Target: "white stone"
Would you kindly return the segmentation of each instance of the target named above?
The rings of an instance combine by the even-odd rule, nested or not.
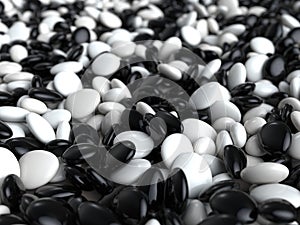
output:
[[[75,21],[75,25],[78,27],[85,27],[92,30],[93,29],[96,27],[96,23],[94,19],[88,16],[82,16],[78,18]]]
[[[194,92],[191,96],[190,100],[191,104],[195,105],[196,109],[201,110],[209,107],[219,100],[230,100],[231,97],[229,91],[224,87],[218,83],[216,82],[210,82],[203,85]]]
[[[211,79],[214,75],[219,70],[221,66],[221,60],[219,59],[215,59],[211,61],[205,66],[205,67],[201,73],[200,77],[205,77],[203,78]],[[213,83],[215,82],[211,82],[211,84]]]
[[[92,84],[93,89],[97,90],[100,94],[102,97],[110,88],[110,82],[107,78],[99,76],[98,76],[94,78],[93,77]]]
[[[65,121],[62,121],[58,126],[56,132],[56,139],[58,139],[69,140],[70,136],[71,128],[69,123]]]
[[[146,113],[150,113],[150,114],[154,115],[156,114],[152,107],[147,104],[148,103],[142,102],[141,101],[136,104],[136,109],[140,114],[145,115]]]
[[[300,158],[299,143],[300,145],[300,132],[297,133],[293,135],[292,136],[291,145],[288,150],[288,154],[293,158],[299,160]]]
[[[269,200],[274,199],[280,199],[285,200],[291,203],[294,207],[298,208],[300,205],[300,191],[295,188],[291,186],[283,184],[264,184],[266,185],[261,185],[254,188],[250,191],[250,195],[259,203]]]
[[[26,25],[24,22],[18,21],[17,21],[10,27],[8,33],[10,37],[11,42],[18,40],[27,41],[30,36],[30,30]]]
[[[24,46],[20,45],[15,45],[11,47],[9,51],[10,55],[12,60],[16,62],[20,62],[20,61],[28,56],[28,52],[26,48]]]
[[[46,104],[41,101],[40,100],[28,97],[28,98],[23,99],[20,103],[20,107],[25,109],[31,112],[37,113],[38,114],[42,114],[46,113],[48,109],[46,105]]]
[[[216,139],[216,145],[218,157],[219,155],[222,159],[224,151],[224,147],[228,145],[233,145],[232,139],[231,138],[229,132],[228,132],[224,130],[220,132],[219,132]]]
[[[231,126],[236,123],[236,121],[229,117],[222,117],[218,119],[212,124],[212,127],[218,132],[222,130],[225,130],[230,131]]]
[[[115,55],[111,53],[104,53],[95,58],[95,59],[92,63],[91,67],[94,74],[95,73],[97,75],[104,76],[108,76],[112,74],[118,70],[120,66],[121,62],[120,63],[120,58]]]
[[[154,146],[154,143],[150,136],[140,131],[126,131],[117,135],[114,140],[114,144],[124,141],[130,141],[134,144],[136,152],[133,159],[142,158],[148,155],[152,150]]]
[[[193,144],[194,152],[200,155],[206,154],[215,155],[216,155],[216,146],[214,142],[211,138],[207,137],[200,137],[200,138],[196,140]]]
[[[168,64],[162,64],[164,63],[157,65],[158,72],[162,74],[168,78],[172,80],[180,80],[182,78],[182,74],[180,70]]]
[[[3,147],[0,147],[0,183],[2,186],[3,179],[7,176],[11,174],[15,174],[14,175],[20,176],[20,169],[18,161],[14,155],[11,151]]]
[[[231,90],[232,89],[237,86],[243,83],[245,83],[246,79],[246,70],[245,66],[241,63],[237,63],[233,65],[229,71],[228,76],[228,86]]]
[[[10,214],[11,213],[9,208],[5,205],[0,205],[0,216],[3,215]]]
[[[98,92],[96,90],[92,89],[82,89],[68,96],[65,103],[65,108],[71,112],[73,118],[78,119],[84,118],[85,117],[91,114],[95,111],[97,107],[100,102],[100,96]]]
[[[59,168],[59,162],[56,156],[52,153],[47,151],[41,150],[34,150],[25,154],[21,157],[19,161],[20,165],[21,173],[20,177],[26,189],[34,189],[42,186],[46,184],[54,177],[57,172]]]
[[[109,130],[112,126],[112,125],[117,124],[119,123],[121,115],[121,112],[117,111],[112,111],[108,113],[104,116],[104,117],[101,123],[101,131],[104,136]]]
[[[102,53],[107,51],[108,53],[111,49],[111,47],[107,44],[101,41],[95,41],[90,43],[89,42],[88,48],[88,52],[89,56],[93,59],[94,58],[98,55]]]
[[[262,80],[255,82],[255,88],[253,93],[258,96],[261,97],[265,98],[268,97],[273,94],[279,91],[277,87],[268,80]]]
[[[194,225],[198,224],[204,220],[207,216],[206,210],[204,204],[200,201],[197,199],[192,199],[188,204],[184,212],[183,216],[183,220],[186,225]]]
[[[191,141],[193,143],[197,140],[202,137],[208,137],[212,139],[213,140],[215,140],[217,135],[216,131],[208,124],[205,122],[197,119],[191,118],[190,118],[182,121],[183,129],[183,134],[187,136]]]
[[[189,196],[190,198],[194,198],[198,196],[201,191],[207,187],[212,183],[212,174],[210,170],[209,166],[206,161],[203,157],[195,153],[185,153],[181,154],[177,157],[172,165],[172,170],[176,168],[178,168],[182,169],[186,176],[188,184],[189,192]]]
[[[197,46],[201,41],[201,37],[200,32],[193,27],[191,26],[183,26],[181,29],[181,33],[182,37],[186,43],[187,42],[189,45],[193,46]]]
[[[220,118],[225,117],[229,117],[238,122],[241,120],[241,114],[237,106],[229,101],[217,101],[210,107],[209,112],[211,119],[212,123],[213,122]]]
[[[144,159],[132,159],[131,161],[116,171],[115,171],[109,176],[109,180],[110,180],[119,184],[128,185],[134,184],[142,174],[143,174],[151,167],[151,163],[148,160]]]
[[[285,98],[280,101],[278,105],[279,110],[280,109],[283,108],[285,104],[291,104],[289,105],[293,106],[293,110],[300,111],[300,101],[297,99],[293,97],[287,97],[289,98]]]
[[[48,112],[43,115],[43,118],[47,120],[49,124],[54,128],[52,129],[56,129],[59,124],[60,123],[64,121],[69,122],[71,119],[71,114],[68,110],[62,109],[55,109]]]
[[[126,109],[122,104],[115,102],[103,102],[98,105],[98,111],[102,114],[104,115],[111,111],[115,110],[118,111],[122,112]]]
[[[55,75],[53,82],[55,89],[61,94],[66,97],[75,92],[82,89],[82,85],[81,80],[75,73],[71,72],[60,72]]]
[[[249,155],[257,157],[260,157],[266,154],[263,150],[260,149],[259,143],[257,135],[254,135],[250,137],[247,141],[245,148],[245,150]]]
[[[51,68],[50,73],[54,75],[60,72],[65,72],[65,71],[69,72],[73,72],[76,73],[82,70],[83,68],[83,64],[75,61],[66,61],[68,62],[63,62],[55,65],[55,66]]]
[[[296,98],[299,99],[300,97],[300,77],[296,77],[292,79],[290,85],[290,92],[289,92],[291,96]]]
[[[264,118],[268,112],[270,112],[273,108],[273,106],[263,103],[262,104],[247,111],[244,116],[243,119],[244,124],[247,120],[248,120],[254,117],[260,117]],[[300,106],[300,103],[299,104]]]
[[[282,24],[292,29],[298,27],[300,27],[300,24],[298,20],[294,17],[288,14],[283,14],[281,17]]]
[[[266,123],[265,119],[264,119],[260,117],[255,117],[251,118],[244,123],[244,126],[246,130],[249,135],[253,135],[257,133],[263,125],[267,124]]]
[[[161,153],[162,159],[165,165],[169,168],[170,168],[173,162],[177,157],[179,155],[183,153],[193,152],[193,147],[191,141],[183,134],[177,133],[176,133],[169,135],[163,142],[161,148]]]
[[[256,37],[251,39],[250,44],[251,49],[256,52],[262,54],[266,54],[271,53],[269,54],[274,54],[275,50],[274,44],[268,39],[264,37]]]
[[[3,76],[9,74],[20,72],[22,70],[22,66],[20,64],[13,62],[4,61],[0,62],[0,76]]]
[[[120,18],[116,15],[115,14],[108,11],[105,11],[100,13],[99,18],[100,22],[107,27],[112,28],[120,28],[122,26],[122,22]]]
[[[26,115],[30,112],[27,110],[19,107],[9,106],[1,106],[0,109],[0,119],[4,121],[11,122],[21,122],[25,121],[26,117]]]
[[[252,184],[259,184],[274,183],[278,183],[286,179],[289,174],[289,170],[285,165],[277,163],[271,162],[262,162],[262,163],[255,165],[257,166],[252,166],[244,168],[241,172],[241,178],[245,181]]]
[[[8,74],[3,77],[3,81],[9,83],[9,82],[18,81],[31,81],[34,75],[32,73],[26,72],[19,72],[15,73],[12,73]]]
[[[215,156],[208,154],[204,154],[202,155],[208,164],[210,168],[213,177],[214,176],[215,176],[222,173],[226,172],[226,170],[223,161],[219,158]]]
[[[244,126],[240,123],[237,122],[233,124],[230,129],[230,135],[233,142],[235,146],[241,148],[246,144],[247,138],[247,134]]]
[[[39,115],[35,113],[29,113],[26,117],[26,121],[31,132],[38,140],[45,144],[55,139],[55,133],[52,127],[49,123],[47,123],[49,122]]]

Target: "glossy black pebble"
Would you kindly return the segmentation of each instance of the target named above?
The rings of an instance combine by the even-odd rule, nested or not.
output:
[[[282,99],[289,97],[289,95],[287,93],[283,92],[277,92],[273,94],[266,98],[265,99],[265,103],[269,104],[275,107],[277,107],[277,106]]]
[[[235,190],[226,190],[224,191],[218,192],[213,195],[210,200],[210,205],[213,211],[220,214],[226,214],[231,215],[235,217],[240,221],[244,223],[251,223],[255,221],[257,217],[257,210],[255,202],[249,197],[249,195],[241,191]]]
[[[11,174],[4,178],[1,189],[1,197],[2,203],[3,203],[13,209],[14,209],[18,208],[21,200],[22,195],[25,193],[25,188],[23,183],[19,177],[15,175]]]
[[[136,224],[147,215],[148,209],[148,203],[146,195],[142,192],[134,188],[129,187],[131,188],[126,188],[120,191],[118,195],[115,197],[113,201],[115,210],[118,215],[123,218],[124,222],[127,223],[132,224]]]
[[[266,124],[262,127],[258,134],[258,137],[261,148],[270,153],[270,154],[275,153],[286,152],[290,146],[291,142],[291,132],[288,126],[284,123],[280,121],[274,121]]]
[[[231,100],[230,101],[234,103],[241,111],[245,112],[252,108],[253,108],[260,105],[263,101],[260,97],[251,95],[248,95],[244,96],[238,96],[231,98]]]
[[[95,188],[100,194],[105,195],[109,193],[113,190],[113,186],[112,186],[111,182],[104,177],[97,173],[94,169],[90,168],[86,169],[86,174],[88,178],[91,182],[92,184]]]
[[[167,126],[163,119],[159,117],[157,117],[149,113],[147,113],[144,115],[144,119],[145,129],[146,133],[152,138],[155,144],[155,146],[157,146],[162,143],[162,142],[165,138],[167,134]]]
[[[287,223],[295,221],[297,217],[297,212],[294,206],[289,203],[289,202],[282,200],[270,200],[265,202],[264,202],[259,205],[259,214],[268,220],[273,222],[280,223]]]
[[[166,180],[165,193],[165,204],[168,208],[172,208],[179,213],[184,209],[187,203],[189,193],[188,190],[188,185],[186,177],[184,173],[181,169],[175,169],[171,174],[169,178]]]
[[[0,139],[6,139],[10,138],[13,134],[13,133],[10,127],[1,121],[0,122]]]
[[[75,43],[79,44],[87,42],[89,42],[90,38],[90,33],[88,29],[84,27],[80,27],[78,28],[74,31],[72,35],[72,39],[73,39]]]
[[[240,178],[240,173],[247,165],[247,159],[245,154],[242,150],[235,146],[231,145],[227,145],[224,149],[224,161],[225,167],[228,173],[235,178]]]
[[[216,193],[220,191],[235,189],[239,189],[239,184],[232,180],[224,180],[226,181],[221,181],[214,184],[208,188],[203,192],[199,195],[198,199],[203,202],[208,202],[211,196]]]
[[[49,198],[42,198],[31,202],[26,211],[26,214],[31,225],[50,225],[48,224],[55,225],[72,225],[76,224],[75,221],[75,217],[71,211],[60,202],[56,200]]]
[[[62,155],[72,144],[71,142],[63,139],[56,139],[49,142],[45,145],[46,150],[51,152],[57,156],[57,157],[61,157]]]
[[[60,102],[65,98],[62,95],[57,92],[44,88],[31,88],[28,93],[29,96],[33,98],[35,98],[44,102]]]
[[[106,167],[110,169],[114,169],[118,168],[123,165],[129,162],[134,156],[136,152],[135,147],[135,146],[132,142],[128,141],[124,141],[122,142],[116,143],[115,145],[111,147],[111,148],[108,152],[106,158]]]
[[[78,212],[78,208],[80,205],[82,203],[88,200],[83,196],[82,195],[80,196],[72,197],[67,201],[69,202],[67,202],[69,206],[73,209],[73,211],[77,213]]]
[[[285,59],[280,55],[272,55],[265,63],[263,69],[263,77],[271,81],[276,84],[277,84],[281,81],[282,81],[286,74],[285,67]]]
[[[90,162],[99,163],[101,158],[100,156],[101,152],[102,152],[100,147],[90,144],[78,144],[70,146],[63,154],[62,157],[63,161],[70,165],[82,164],[88,162],[86,161]],[[104,151],[105,150],[106,152],[106,149],[102,150]]]
[[[14,155],[18,158],[19,158],[26,153],[32,150],[35,150],[42,149],[44,145],[35,139],[30,137],[15,137],[17,138],[12,138],[10,139],[5,142],[10,148]]]
[[[87,177],[85,173],[85,170],[79,167],[75,166],[69,167],[71,166],[66,166],[65,169],[66,176],[67,180],[80,190],[89,191],[93,190],[93,187],[90,181]]]
[[[233,96],[231,97],[239,96],[243,96],[251,94],[254,90],[256,85],[254,84],[256,83],[247,82],[242,84],[241,84],[233,88],[230,93]]]
[[[138,183],[138,189],[144,192],[148,198],[149,206],[149,210],[156,211],[160,209],[161,208],[164,201],[164,196],[165,186],[164,177],[162,173],[158,168],[152,167],[147,170],[138,180],[137,185]]]
[[[95,203],[91,202],[83,202],[78,208],[78,214],[79,220],[82,225],[100,225],[98,224],[105,225],[121,225],[116,218],[116,217],[111,211],[104,207]]]
[[[14,225],[19,224],[23,225],[28,223],[25,223],[23,219],[16,215],[12,214],[8,214],[6,215],[1,215],[0,218],[0,225]]]
[[[228,215],[212,215],[204,220],[200,223],[197,225],[243,225],[242,223],[238,221],[235,217]]]
[[[22,213],[25,213],[27,209],[31,202],[32,202],[38,199],[38,197],[32,194],[27,193],[23,194],[23,195],[21,199],[19,208]]]
[[[177,133],[181,133],[183,131],[183,127],[181,122],[178,118],[171,114],[172,113],[162,111],[158,111],[156,114],[156,116],[164,120],[165,124],[166,122],[168,134]]]
[[[70,185],[64,184],[66,185],[54,184],[48,184],[36,189],[35,194],[36,196],[41,197],[49,197],[58,199],[62,199],[66,200],[70,198],[71,197],[78,196],[81,194],[81,190],[79,190],[76,188]]]

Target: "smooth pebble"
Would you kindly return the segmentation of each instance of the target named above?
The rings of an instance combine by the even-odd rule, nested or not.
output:
[[[235,146],[241,148],[246,144],[247,138],[247,134],[244,126],[240,123],[236,122],[230,128],[230,135],[233,142]]]
[[[196,140],[193,144],[194,152],[200,155],[206,154],[215,155],[216,153],[216,147],[215,143],[211,138],[207,137],[200,137],[200,138]]]
[[[254,37],[250,42],[250,47],[256,52],[262,54],[266,54],[271,53],[269,54],[274,54],[275,50],[274,44],[268,39],[264,37]]]
[[[80,79],[74,72],[70,72],[64,71],[66,72],[60,72],[55,75],[53,82],[55,89],[61,94],[66,97],[75,92],[82,89],[82,84]]]

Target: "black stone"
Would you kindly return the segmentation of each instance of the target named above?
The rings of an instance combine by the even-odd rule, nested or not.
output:
[[[103,195],[105,195],[111,192],[112,192],[113,188],[112,183],[100,174],[95,170],[91,168],[89,168],[86,170],[86,174],[89,180],[90,180],[96,191]]]
[[[59,200],[67,200],[72,197],[75,197],[80,196],[81,192],[81,191],[74,187],[70,185],[58,184],[49,184],[38,188],[38,189],[35,190],[35,195],[41,198],[43,197],[47,197],[52,198]]]
[[[60,102],[65,98],[62,95],[57,92],[44,88],[31,88],[28,93],[29,96],[33,98],[35,98],[44,102]]]
[[[113,201],[114,203],[115,212],[122,218],[125,223],[132,224],[136,224],[141,220],[146,217],[148,210],[148,203],[146,195],[142,192],[134,188],[129,187],[120,191]]]
[[[224,149],[224,164],[227,171],[232,177],[236,178],[240,178],[240,174],[243,169],[247,166],[247,159],[245,154],[242,150],[237,147],[233,145],[226,145]]]
[[[14,102],[14,98],[12,94],[6,92],[0,91],[0,106],[5,106],[12,105]]]
[[[78,215],[80,223],[80,224],[87,225],[99,225],[100,222],[101,224],[102,225],[121,225],[121,224],[117,219],[115,215],[108,209],[96,203],[90,202],[84,202],[79,206],[78,211]]]
[[[56,139],[49,142],[45,145],[46,150],[53,153],[54,154],[58,157],[61,157],[66,150],[67,149],[73,144],[69,141],[62,139]]]
[[[90,164],[91,163],[96,163],[101,166],[102,153],[107,151],[105,150],[107,149],[102,149],[102,147],[94,146],[96,145],[86,144],[76,144],[71,146],[63,153],[62,158],[64,162],[70,165],[83,164],[87,162]]]
[[[13,133],[10,127],[1,121],[0,122],[0,139],[6,139],[10,138],[13,134]]]
[[[156,116],[162,119],[163,119],[167,126],[167,128],[168,134],[177,133],[182,133],[183,129],[183,127],[181,121],[173,115],[171,113],[163,111],[158,111],[156,114]]]
[[[132,142],[128,141],[122,141],[124,142],[119,142],[117,143],[113,146],[110,149],[107,153],[106,160],[106,166],[109,170],[113,170],[122,166],[130,161],[134,156],[136,152],[135,147],[135,146]]]
[[[230,101],[234,103],[242,112],[245,112],[252,108],[253,108],[260,105],[263,101],[260,97],[252,95],[247,95],[243,96],[238,96],[231,98],[231,100]]]
[[[163,208],[157,215],[157,220],[161,223],[159,224],[166,225],[182,225],[184,224],[179,215],[175,212],[170,209],[166,208]]]
[[[75,43],[79,44],[87,42],[91,41],[90,40],[90,33],[88,29],[84,27],[80,27],[76,29],[72,34],[72,39]]]
[[[5,142],[9,147],[13,154],[18,158],[19,158],[26,153],[30,151],[35,150],[43,149],[44,145],[38,141],[34,138],[30,137],[15,137],[17,138],[12,138],[8,140]]]
[[[73,166],[72,167],[68,166],[66,168],[65,166],[66,179],[67,177],[68,181],[80,190],[88,191],[92,191],[93,189],[93,187],[90,181],[85,174],[85,170],[79,167]]]
[[[21,197],[21,199],[19,207],[20,211],[25,214],[26,211],[31,202],[32,202],[38,199],[38,197],[32,194],[26,193]]]
[[[275,199],[273,200],[265,201],[259,205],[258,209],[261,216],[268,220],[276,223],[285,224],[295,221],[297,217],[297,212],[294,206],[290,203],[284,200]]]
[[[164,177],[162,173],[158,168],[152,167],[147,170],[139,179],[137,183],[138,189],[144,192],[145,194],[148,198],[149,206],[149,210],[152,211],[156,212],[156,211],[160,210],[163,205],[164,199],[165,186]]]
[[[83,52],[84,48],[82,45],[78,45],[73,47],[68,51],[67,56],[67,60],[70,61],[78,61],[81,56]]]
[[[32,79],[31,84],[33,88],[40,88],[44,87],[42,78],[38,75],[34,75],[34,77]]]
[[[238,96],[243,96],[252,94],[255,88],[255,83],[247,82],[242,84],[241,84],[233,88],[230,92],[230,94],[233,96],[231,97]]]
[[[224,180],[226,181],[221,181],[214,184],[208,188],[203,192],[199,195],[198,199],[201,201],[206,202],[208,202],[211,197],[214,193],[216,193],[220,191],[226,190],[237,189],[238,191],[240,185],[233,180]]]
[[[145,129],[146,133],[153,139],[154,143],[155,147],[156,146],[160,145],[165,138],[167,134],[167,126],[165,122],[162,118],[158,117],[155,116],[149,113],[147,113],[144,115],[144,119]]]
[[[42,198],[31,202],[26,211],[26,214],[28,219],[32,225],[49,225],[49,221],[51,224],[60,225],[74,225],[75,223],[75,217],[73,213],[62,203],[56,200],[48,198]]]
[[[75,213],[79,212],[78,211],[78,208],[81,204],[82,203],[86,201],[87,201],[87,199],[81,195],[82,196],[72,197],[68,200],[68,205],[72,208]]]
[[[125,109],[122,113],[120,120],[120,132],[125,131],[134,130],[138,131],[142,131],[143,129],[143,116],[137,111],[133,109]]]
[[[0,218],[0,225],[10,225],[23,224],[21,225],[26,224],[24,225],[28,224],[20,217],[16,215],[12,214],[7,214],[5,215],[1,215]]]
[[[251,223],[255,221],[257,217],[257,210],[255,202],[250,197],[247,193],[241,191],[235,190],[224,190],[226,191],[221,191],[214,194],[211,198],[209,203],[213,211],[219,214],[227,214],[236,217],[236,219],[244,223]]]
[[[219,225],[223,224],[230,225],[243,225],[243,223],[239,222],[235,217],[228,215],[215,215],[208,217],[200,223],[197,225]]]
[[[266,98],[265,99],[265,103],[269,104],[275,107],[277,107],[277,106],[282,99],[289,97],[287,93],[283,92],[277,92],[273,94]]]
[[[271,81],[275,84],[277,84],[281,81],[283,80],[286,75],[285,64],[285,60],[282,55],[274,54],[276,55],[272,55],[265,63],[263,67],[263,77]]]
[[[165,205],[169,208],[174,209],[176,212],[181,213],[184,209],[186,206],[188,198],[189,193],[188,189],[188,185],[186,177],[184,173],[181,169],[176,169],[174,170],[173,170],[169,177],[166,181],[165,192]]]
[[[23,183],[19,177],[15,175],[11,174],[11,175],[6,176],[4,180],[3,181],[1,189],[1,197],[2,203],[8,206],[11,210],[15,210],[19,208],[19,206],[21,199],[22,196],[25,192],[25,188]]]
[[[266,151],[271,154],[276,153],[282,153],[287,151],[291,144],[291,132],[288,126],[284,123],[280,121],[273,121],[275,122],[270,122],[264,125],[260,130],[258,134],[259,143],[262,149]]]

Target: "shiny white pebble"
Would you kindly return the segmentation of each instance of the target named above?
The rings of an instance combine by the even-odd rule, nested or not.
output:
[[[26,189],[34,189],[42,186],[46,184],[54,177],[57,172],[59,168],[59,162],[56,156],[52,153],[47,151],[41,150],[34,150],[25,154],[21,157],[19,161],[20,165],[21,173],[20,177]]]

